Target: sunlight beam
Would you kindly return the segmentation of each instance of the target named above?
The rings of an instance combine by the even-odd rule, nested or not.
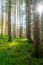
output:
[[[43,5],[42,4],[38,4],[37,6],[37,10],[39,13],[40,15],[42,13],[43,9]]]

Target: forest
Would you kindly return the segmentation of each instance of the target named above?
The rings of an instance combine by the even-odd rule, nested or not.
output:
[[[0,65],[43,65],[43,0],[0,0]]]

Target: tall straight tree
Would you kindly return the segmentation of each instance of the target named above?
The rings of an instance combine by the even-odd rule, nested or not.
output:
[[[28,39],[31,39],[31,30],[29,29],[31,29],[30,25],[31,21],[30,16],[30,0],[25,0],[26,4],[26,35]]]
[[[5,17],[5,34],[9,35],[8,34],[8,0],[6,0],[5,9],[5,14],[6,12]]]
[[[1,27],[1,34],[3,34],[3,1],[1,0],[1,8],[2,16]]]
[[[16,0],[16,36],[19,37],[19,24],[18,26],[19,22],[19,0]]]
[[[41,13],[41,21],[40,19],[41,23],[41,30],[40,28],[41,31],[41,35],[40,33],[41,37],[41,41],[43,42],[43,10]],[[41,50],[40,54],[43,58],[43,50],[41,48],[42,52]],[[43,1],[41,3],[43,6]],[[43,44],[41,42],[41,45],[42,47],[42,45]]]
[[[13,7],[12,5],[14,17],[13,29],[13,36],[17,37],[16,36],[16,3],[18,3],[14,0],[13,3]]]
[[[41,40],[43,40],[43,13],[42,11],[41,18]]]
[[[23,20],[22,17],[21,12],[22,14],[21,9],[22,11],[22,7],[23,3],[22,5],[23,1],[20,0],[19,3],[19,19],[20,27],[20,31],[19,35],[21,39],[22,35],[21,32],[22,34],[22,26],[20,26],[24,24],[21,24]]]
[[[34,14],[33,12],[34,22],[34,35],[33,33],[34,37],[33,35],[34,39],[33,37],[34,44],[33,44],[35,49],[35,53],[36,57],[39,57],[40,55],[40,38],[39,25],[39,14],[36,7],[37,7],[36,4],[37,6],[37,2],[36,0],[33,4],[33,10]]]
[[[9,42],[11,39],[11,0],[8,0],[8,30]]]

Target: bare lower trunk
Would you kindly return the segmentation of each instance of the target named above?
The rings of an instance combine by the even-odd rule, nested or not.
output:
[[[31,32],[30,27],[31,29],[30,25],[31,21],[30,16],[30,1],[28,0],[26,0],[26,35],[28,39],[31,39]]]
[[[9,42],[11,39],[11,0],[8,0],[8,30]]]
[[[33,33],[34,37],[34,40],[33,38],[34,43],[35,44],[33,44],[35,49],[35,53],[36,57],[39,57],[40,55],[40,38],[39,25],[39,14],[36,10],[36,5],[37,3],[35,1],[34,6],[34,14],[33,12],[34,20],[34,35]]]
[[[6,0],[6,9],[5,20],[5,34],[8,35],[8,0]]]
[[[41,18],[41,39],[43,42],[43,13],[42,11]]]
[[[14,22],[13,27],[13,36],[16,36],[16,24]]]
[[[2,3],[1,6],[2,12],[2,16],[1,27],[1,34],[3,34],[3,3],[1,2]]]

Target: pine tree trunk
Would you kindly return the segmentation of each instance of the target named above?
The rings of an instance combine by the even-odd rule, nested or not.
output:
[[[8,0],[8,30],[9,42],[11,39],[11,0]]]
[[[6,0],[6,12],[5,16],[6,14],[5,21],[5,34],[8,35],[8,0]]]
[[[16,37],[16,25],[17,24],[13,23],[13,36]]]
[[[16,36],[16,3],[13,5],[15,5],[14,8],[14,19],[13,30],[13,36],[17,37]]]
[[[19,24],[18,26],[19,22],[19,0],[16,0],[17,4],[16,2],[16,36],[19,37]]]
[[[36,3],[37,5],[36,1],[33,6],[33,11],[34,11],[33,15],[34,19],[34,35],[33,33],[34,37],[34,40],[33,38],[34,43],[35,44],[33,44],[35,49],[35,53],[36,57],[39,57],[40,55],[40,38],[39,25],[39,14],[36,10]]]
[[[31,39],[31,29],[30,25],[31,21],[30,16],[30,1],[28,0],[26,0],[26,35],[28,39]]]
[[[41,18],[41,39],[43,42],[43,13],[42,11]]]
[[[1,27],[1,34],[3,34],[3,2],[1,2],[1,11],[2,9],[1,13],[2,11],[2,16]]]

